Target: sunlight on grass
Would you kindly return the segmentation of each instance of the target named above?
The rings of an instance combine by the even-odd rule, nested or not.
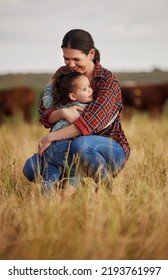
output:
[[[26,125],[21,122],[15,125],[5,124],[0,127],[1,136],[0,143],[1,158],[0,165],[0,196],[1,200],[0,211],[1,234],[0,241],[0,259],[7,259],[125,259],[168,259],[168,241],[167,237],[168,227],[167,221],[168,216],[168,120],[165,116],[160,119],[152,119],[145,115],[136,114],[132,119],[123,121],[123,126],[131,146],[131,156],[122,172],[115,178],[110,178],[108,182],[99,182],[98,191],[94,191],[94,182],[92,178],[84,178],[83,183],[70,201],[61,202],[57,192],[50,198],[42,197],[40,182],[35,184],[28,181],[22,174],[22,167],[27,158],[37,151],[37,144],[40,137],[48,132],[40,124]]]

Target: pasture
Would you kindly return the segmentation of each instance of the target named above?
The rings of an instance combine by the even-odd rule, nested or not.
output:
[[[0,150],[1,154],[0,167],[1,174],[0,179],[0,222],[1,226],[0,245],[0,259],[7,259],[132,259],[168,259],[168,241],[167,237],[168,227],[167,221],[168,217],[168,119],[164,116],[160,119],[152,119],[145,115],[135,114],[131,120],[124,121],[123,126],[130,143],[132,152],[131,156],[124,169],[115,179],[110,179],[111,191],[103,183],[99,183],[99,191],[95,194],[92,187],[93,182],[91,178],[86,178],[84,183],[72,199],[61,203],[57,194],[48,199],[42,196],[40,192],[40,182],[35,184],[27,181],[22,174],[22,167],[26,158],[36,151],[38,140],[47,131],[39,124],[28,125],[21,122],[3,124],[0,128],[1,137],[0,142]]]
[[[0,164],[0,223],[1,227],[0,242],[0,259],[10,260],[14,259],[19,260],[25,259],[70,260],[116,259],[121,260],[168,259],[168,241],[167,237],[168,227],[168,124],[167,110],[161,117],[153,118],[144,113],[136,113],[129,119],[123,119],[123,127],[131,147],[131,156],[122,172],[115,178],[110,178],[108,183],[112,189],[107,188],[107,184],[102,182],[98,184],[98,192],[93,192],[93,179],[86,177],[73,198],[67,201],[61,202],[58,193],[49,198],[42,196],[40,191],[41,183],[31,183],[22,175],[22,167],[27,158],[37,151],[38,140],[48,132],[37,120],[37,112],[31,125],[23,122],[20,118],[8,120],[0,126],[0,151],[1,155]],[[41,87],[37,91],[40,97]]]

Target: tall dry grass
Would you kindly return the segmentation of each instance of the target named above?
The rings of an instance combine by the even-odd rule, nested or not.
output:
[[[22,123],[6,124],[0,127],[0,202],[0,259],[114,259],[168,259],[168,240],[167,236],[168,228],[168,127],[168,117],[153,120],[145,115],[136,115],[130,120],[124,121],[123,126],[131,146],[131,156],[122,172],[114,179],[110,179],[112,190],[108,189],[106,183],[100,182],[98,192],[94,194],[92,186],[94,181],[90,178],[85,178],[84,183],[70,201],[61,202],[56,194],[49,198],[43,197],[40,192],[40,184],[29,183],[22,173],[22,167],[25,161],[37,148],[37,140],[47,132],[41,125],[35,124],[29,126]]]

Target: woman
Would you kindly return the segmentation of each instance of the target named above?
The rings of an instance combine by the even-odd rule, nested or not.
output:
[[[130,152],[130,148],[127,140],[121,125],[120,116],[123,107],[122,102],[120,86],[116,75],[104,68],[100,64],[100,53],[95,47],[93,38],[87,31],[79,29],[73,29],[66,33],[63,39],[61,48],[62,48],[65,65],[59,68],[55,73],[54,78],[63,73],[74,71],[80,72],[86,75],[90,82],[93,92],[93,101],[84,108],[82,117],[78,110],[82,110],[79,107],[63,108],[59,110],[52,109],[46,110],[42,101],[39,106],[40,120],[43,125],[48,128],[52,128],[55,123],[61,119],[64,119],[71,123],[70,125],[57,131],[51,132],[41,139],[39,147],[39,153],[40,157],[36,154],[26,161],[23,171],[25,175],[29,180],[34,181],[37,176],[38,167],[40,164],[40,172],[42,175],[44,164],[44,160],[42,155],[52,142],[59,140],[77,137],[72,141],[70,149],[70,159],[76,154],[80,160],[79,165],[84,167],[89,171],[89,175],[94,177],[95,179],[104,177],[111,171],[115,176],[124,166],[129,157]],[[75,178],[74,174],[70,174],[71,184],[75,186]]]

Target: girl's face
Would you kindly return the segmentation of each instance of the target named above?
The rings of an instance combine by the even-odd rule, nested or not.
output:
[[[88,103],[92,101],[93,99],[93,91],[90,85],[89,79],[85,76],[81,76],[77,81],[75,85],[75,89],[73,93],[69,93],[71,94],[69,96],[72,101],[76,101],[84,103]]]
[[[63,49],[63,56],[65,64],[71,68],[75,71],[82,73],[84,73],[88,72],[91,67],[93,63],[94,54],[95,50],[93,49],[91,49],[88,55],[84,54],[82,51],[74,49],[64,48]]]

